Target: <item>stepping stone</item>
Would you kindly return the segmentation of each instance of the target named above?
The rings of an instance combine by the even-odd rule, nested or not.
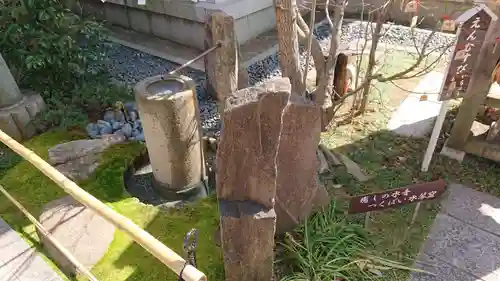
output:
[[[463,221],[474,226],[500,236],[500,198],[494,196],[486,193],[480,192],[460,184],[449,184],[449,196],[442,203],[442,212],[446,213],[453,217],[458,218]]]
[[[102,257],[107,251],[110,244],[114,238],[115,227],[97,214],[74,200],[72,197],[68,196],[49,203],[45,206],[39,220],[44,227],[50,232],[57,241],[71,253],[83,265],[90,270]],[[60,266],[65,273],[69,275],[75,274],[77,270],[49,241],[39,234],[44,247],[46,248],[49,254]]]
[[[16,232],[6,223],[0,218],[0,281],[61,281],[63,280],[45,261],[36,251],[36,249],[29,246],[20,235]]]
[[[487,281],[500,280],[500,198],[474,190],[463,185],[451,183],[449,187],[449,195],[442,203],[441,213],[437,216],[435,220],[417,261],[416,267],[436,274],[413,273],[410,281],[440,281],[444,280]]]
[[[500,280],[500,249],[500,237],[445,214],[439,214],[436,219],[429,235],[423,249],[424,254],[435,257],[438,257],[440,261],[435,265],[439,268],[449,266],[465,271],[471,275],[479,277],[483,280],[487,281]],[[426,279],[429,280],[454,280],[445,278]],[[488,275],[488,279],[484,278]]]
[[[431,256],[424,253],[420,255],[420,258],[415,267],[422,270],[426,271],[428,273],[422,273],[414,272],[411,276],[410,281],[441,281],[445,280],[468,281],[482,281],[479,276],[475,276],[470,273],[459,268],[453,266],[447,263],[445,263],[437,257]]]
[[[423,138],[429,135],[433,128],[435,121],[440,110],[441,104],[438,100],[438,93],[439,93],[444,75],[442,73],[433,71],[426,75],[410,95],[403,101],[399,107],[393,114],[388,124],[388,130],[400,135],[410,137]],[[422,101],[421,100],[423,93],[427,94],[427,99]]]

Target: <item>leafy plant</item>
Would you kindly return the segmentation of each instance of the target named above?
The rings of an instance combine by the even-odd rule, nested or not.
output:
[[[89,115],[94,111],[99,111],[94,113],[100,115],[100,111],[113,106],[114,102],[118,100],[127,100],[131,99],[131,90],[124,86],[120,86],[109,82],[107,78],[103,77],[102,78],[87,82],[77,85],[71,90],[69,95],[64,93],[53,91],[46,93],[45,101],[50,105],[50,109],[42,113],[35,122],[38,128],[45,128],[57,126],[67,129],[77,126],[83,128],[89,123]]]
[[[368,249],[374,247],[368,234],[361,225],[353,224],[347,224],[344,219],[336,214],[334,202],[325,212],[316,214],[304,223],[295,233],[287,235],[283,244],[284,250],[283,258],[278,262],[291,266],[291,273],[281,280],[286,281],[322,281],[343,280],[348,281],[375,280],[385,271],[394,269],[413,270],[402,264],[378,257],[368,253]]]
[[[21,87],[32,88],[42,95],[49,108],[34,122],[42,129],[55,126],[68,127],[80,126],[84,128],[88,120],[89,108],[97,108],[101,110],[116,100],[129,96],[130,90],[111,83],[102,67],[106,54],[107,45],[104,30],[100,23],[84,19],[67,9],[68,4],[59,0],[8,0],[0,3],[0,29],[5,31],[0,38],[0,50]]]
[[[6,0],[0,7],[0,29],[4,31],[0,41],[0,50],[18,81],[22,85],[27,85],[40,92],[53,89],[67,90],[72,89],[74,85],[82,81],[89,75],[96,74],[89,67],[104,59],[105,55],[102,43],[105,39],[102,25],[94,21],[84,20],[70,11],[58,0]]]

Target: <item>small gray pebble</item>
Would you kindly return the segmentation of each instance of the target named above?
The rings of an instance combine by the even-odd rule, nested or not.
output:
[[[130,138],[132,135],[133,128],[132,127],[129,123],[127,123],[121,128],[121,132],[128,138]]]
[[[119,122],[124,122],[125,120],[125,118],[123,112],[122,112],[119,110],[115,112],[115,116],[114,119]]]
[[[128,115],[129,115],[130,122],[131,121],[136,121],[138,119],[138,115],[136,111],[134,110],[132,111],[130,111]]]
[[[142,124],[140,120],[138,119],[134,121],[133,128],[136,130],[138,130],[142,131]]]
[[[104,115],[103,120],[112,123],[110,122],[114,121],[115,117],[115,112],[111,110],[107,110],[109,111],[106,111]]]
[[[97,122],[97,126],[100,128],[107,127],[111,127],[111,123],[108,122],[103,120],[98,120]]]
[[[135,102],[126,102],[124,105],[125,109],[129,112],[134,111],[136,110],[136,106]]]
[[[112,129],[116,131],[117,130],[119,130],[122,126],[123,128],[124,123],[120,122],[114,122],[112,125]]]
[[[104,126],[106,127],[102,127],[100,131],[101,136],[102,135],[111,134],[113,133],[113,128],[110,126]]]
[[[132,137],[135,137],[141,133],[139,130],[135,129],[133,129],[132,132]]]
[[[97,124],[93,123],[89,123],[86,127],[87,134],[92,138],[96,138],[98,137],[100,133],[100,129]]]
[[[138,141],[145,141],[144,133],[142,131],[141,133],[135,136],[134,139]]]

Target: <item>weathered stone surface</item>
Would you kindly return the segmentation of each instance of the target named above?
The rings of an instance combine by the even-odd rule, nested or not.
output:
[[[0,281],[60,281],[69,280],[58,275],[51,266],[44,259],[37,248],[30,245],[14,230],[5,222],[0,217]]]
[[[291,94],[291,87],[288,78],[279,78],[260,86],[240,90],[227,98],[224,115],[224,126],[221,136],[217,157],[217,191],[220,199],[236,201],[251,201],[270,208],[274,206],[277,216],[277,234],[290,230],[310,214],[314,206],[321,206],[330,200],[316,200],[318,190],[323,189],[317,184],[316,161],[316,148],[319,141],[321,126],[321,114],[320,109],[302,97]],[[327,195],[326,190],[322,190],[320,194]]]
[[[281,113],[284,109],[291,91],[291,87],[288,79],[279,78],[260,86],[246,88],[238,91],[226,99],[225,111],[223,115],[223,127],[217,153],[217,194],[220,199],[236,201],[253,201],[269,208],[273,208],[276,191],[276,169],[275,165],[278,140],[281,126]]]
[[[17,103],[8,107],[0,108],[0,129],[16,140],[19,141],[32,137],[36,132],[35,128],[31,121],[35,118],[37,114],[45,108],[45,104],[40,95],[30,91],[26,91],[26,96],[22,96],[21,100]]]
[[[438,214],[435,220],[422,250],[428,255],[438,257],[442,261],[455,267],[460,268],[477,276],[484,277],[480,280],[500,280],[500,271],[498,271],[500,264],[500,238],[497,233],[493,233],[489,232],[463,221],[458,218],[454,218],[446,214]],[[454,279],[445,279],[449,281]]]
[[[7,107],[14,105],[20,102],[23,98],[20,90],[10,70],[0,53],[0,108]]]
[[[273,273],[274,241],[276,215],[273,208],[267,208],[264,206],[247,201],[245,202],[239,202],[219,200],[221,217],[221,232],[222,248],[224,252],[225,278],[229,281],[237,281],[272,280]]]
[[[74,200],[69,196],[48,203],[45,207],[39,219],[41,223],[63,247],[67,249],[81,264],[90,269],[98,262],[107,251],[110,244],[114,237],[115,227],[97,214]],[[67,274],[75,274],[77,270],[44,236],[39,234],[41,241],[51,257],[61,266],[63,271]]]
[[[321,202],[314,202],[319,189],[323,188],[318,185],[316,163],[317,159],[316,154],[316,150],[320,139],[321,127],[321,113],[320,109],[302,97],[296,95],[292,95],[284,110],[281,137],[280,137],[277,168],[277,187],[276,204],[275,208],[277,216],[277,233],[282,233],[291,230],[302,220],[309,216],[315,204],[321,204]],[[328,200],[327,192],[322,192],[326,197]]]
[[[57,145],[49,149],[49,157],[48,162],[70,179],[78,181],[87,179],[98,167],[102,152],[109,147],[114,144],[122,143],[126,141],[125,136],[118,134],[106,135],[101,138],[103,139],[81,140],[72,141]]]
[[[143,127],[150,160],[152,165],[155,183],[155,189],[162,195],[168,199],[176,199],[175,197],[182,197],[183,192],[199,184],[204,180],[206,173],[203,152],[198,103],[194,83],[189,77],[176,75],[164,76],[156,76],[147,78],[138,83],[134,89],[135,97]],[[200,197],[206,196],[201,189],[195,188],[194,193],[198,190]]]

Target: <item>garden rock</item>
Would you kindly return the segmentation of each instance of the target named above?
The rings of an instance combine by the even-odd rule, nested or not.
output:
[[[100,119],[95,123],[89,123],[86,128],[87,133],[90,138],[95,139],[101,138],[105,135],[117,133],[121,133],[123,135],[129,140],[134,140],[143,142],[145,141],[144,137],[142,124],[137,111],[135,103],[131,102],[126,102],[124,106],[126,114],[120,110],[107,110],[104,114],[101,121]]]
[[[103,151],[112,145],[125,142],[126,140],[125,136],[120,134],[102,135],[102,139],[86,140],[77,140],[57,145],[49,149],[49,157],[48,162],[52,165],[67,177],[75,181],[85,180],[97,169]]]
[[[217,159],[217,190],[219,198],[237,201],[251,201],[267,207],[274,207],[277,215],[277,226],[276,233],[282,233],[292,229],[312,212],[313,208],[323,206],[329,202],[326,190],[317,183],[317,162],[316,149],[319,142],[321,126],[321,110],[302,97],[290,93],[290,84],[288,78],[277,78],[259,87],[243,89],[228,97],[224,114],[224,128],[219,143]],[[246,182],[246,194],[235,188],[242,182]],[[278,156],[275,163],[276,150],[279,146]],[[325,196],[317,196],[318,192]],[[275,112],[272,116],[269,112]]]
[[[40,216],[39,221],[60,244],[66,249],[86,268],[90,269],[100,260],[107,251],[110,244],[114,238],[115,226],[109,223],[93,211],[89,209],[77,202],[71,197],[67,196],[49,203],[45,205]],[[57,262],[62,270],[68,275],[75,275],[77,270],[67,258],[59,252],[55,246],[48,240],[38,233],[42,243],[52,259]]]

